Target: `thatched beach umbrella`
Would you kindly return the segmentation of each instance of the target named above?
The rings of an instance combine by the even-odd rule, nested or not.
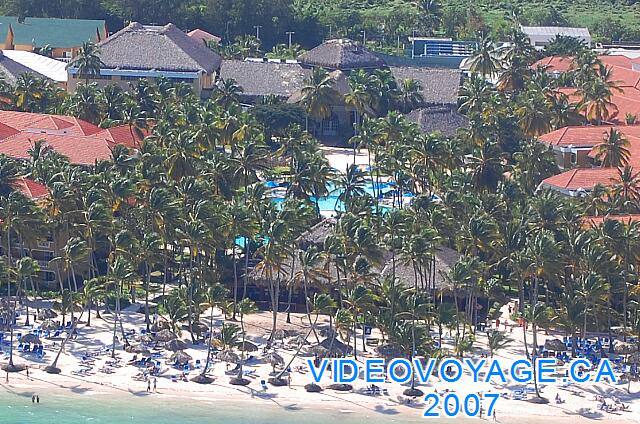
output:
[[[193,359],[192,358],[188,353],[187,353],[181,350],[180,350],[176,352],[170,357],[170,361],[171,361],[178,364],[186,364]]]
[[[375,349],[378,355],[385,358],[384,359],[405,357],[406,355],[402,350],[402,348],[395,344],[386,344],[381,346],[380,346]]]
[[[171,340],[176,339],[177,337],[174,333],[167,329],[164,329],[160,331],[155,335],[155,340],[159,342],[167,342]]]
[[[206,334],[207,333],[209,329],[207,325],[201,322],[194,322],[192,325],[192,329],[194,333],[201,336]]]
[[[125,350],[130,353],[133,353],[145,355],[150,355],[150,350],[145,347],[139,344],[135,345],[131,345],[126,347]]]
[[[238,343],[237,348],[244,351],[249,352],[253,352],[258,351],[258,346],[252,342],[249,341],[246,341]]]
[[[42,309],[37,315],[38,319],[40,320],[44,320],[54,318],[55,318],[59,315],[56,312],[51,309]]]
[[[305,336],[306,335],[299,335],[286,342],[289,344],[287,345],[297,346],[295,347],[302,345],[309,345],[310,343]]]
[[[159,319],[158,321],[151,326],[150,330],[153,332],[159,332],[163,330],[170,330],[171,326],[169,322],[163,319]]]
[[[223,361],[221,362],[233,363],[237,364],[240,363],[240,357],[235,353],[229,350],[224,350],[217,355],[218,360]]]
[[[59,325],[58,323],[49,319],[45,321],[41,324],[40,328],[45,331],[54,331],[58,329]]]
[[[344,392],[353,390],[353,386],[349,384],[333,384],[327,387],[332,390]]]
[[[140,342],[143,343],[151,343],[155,342],[155,338],[150,334],[145,334],[140,337]]]
[[[304,386],[304,387],[307,392],[314,393],[318,393],[322,391],[323,390],[322,387],[314,383],[311,383]]]
[[[272,367],[274,372],[275,372],[275,367],[279,365],[284,366],[284,359],[279,354],[274,351],[271,351],[265,355],[264,358],[266,360],[270,363]]]
[[[352,347],[347,345],[340,341],[336,339],[332,340],[330,339],[326,339],[318,344],[308,349],[309,353],[315,354],[321,357],[333,356],[342,355],[347,355],[352,351]]]
[[[566,351],[568,349],[567,348],[566,344],[562,341],[558,339],[549,339],[544,343],[544,348],[547,350],[558,352]]]
[[[31,344],[41,345],[42,343],[38,337],[34,334],[30,333],[29,334],[23,335],[20,340],[20,342],[24,343]]]
[[[634,344],[626,342],[617,342],[614,347],[615,353],[622,355],[628,355],[633,353],[638,352],[638,348],[637,344]]]
[[[165,344],[165,348],[168,350],[175,352],[183,350],[187,348],[187,344],[185,342],[178,339],[172,339]]]

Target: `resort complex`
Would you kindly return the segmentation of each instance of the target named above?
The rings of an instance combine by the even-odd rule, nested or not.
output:
[[[603,47],[602,31],[547,19],[522,18],[515,9],[504,25],[487,32],[471,9],[451,27],[438,2],[410,2],[411,20],[399,11],[389,14],[382,33],[363,25],[361,33],[334,23],[326,34],[309,15],[277,39],[271,32],[286,12],[256,4],[251,20],[237,1],[211,11],[218,2],[148,6],[100,1],[90,7],[79,3],[72,16],[35,1],[31,18],[17,5],[0,7],[0,97],[0,424],[59,422],[223,423],[365,422],[422,422],[426,417],[518,423],[638,422],[640,407],[640,54],[629,41],[624,47]],[[371,4],[372,16],[385,5]]]

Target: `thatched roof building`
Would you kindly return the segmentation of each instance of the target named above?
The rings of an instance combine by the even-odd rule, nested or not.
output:
[[[221,56],[214,52],[203,44],[191,38],[172,23],[162,26],[143,25],[137,22],[132,22],[127,26],[99,43],[100,57],[104,64],[103,68],[112,69],[172,71],[182,71],[212,73],[218,70],[222,62]]]
[[[423,133],[429,134],[435,132],[439,132],[446,136],[454,136],[459,129],[469,127],[469,121],[467,117],[448,107],[429,107],[427,108],[420,108],[412,111],[406,115],[409,120],[419,125]]]
[[[439,246],[436,251],[435,260],[435,279],[432,284],[437,289],[443,288],[447,285],[445,277],[453,266],[460,258],[460,254],[454,250],[444,246]],[[415,276],[413,266],[402,261],[396,258],[395,271],[395,276],[400,283],[411,288],[415,282]],[[384,277],[392,275],[394,271],[392,261],[388,260],[380,273]],[[421,287],[421,282],[418,278],[418,286]]]
[[[220,77],[225,80],[232,79],[244,90],[242,96],[248,101],[253,102],[258,98],[269,95],[273,95],[284,98],[288,98],[295,93],[300,91],[304,86],[304,80],[310,75],[310,70],[305,69],[298,64],[255,61],[223,60],[220,72]]]
[[[337,70],[348,71],[358,69],[374,69],[387,66],[384,60],[379,57],[365,48],[348,39],[333,39],[325,42],[299,56],[297,60],[305,66],[314,67],[320,67],[332,70]]]
[[[461,70],[421,67],[390,67],[391,72],[399,85],[403,80],[412,79],[418,81],[421,87],[421,92],[426,106],[441,105],[457,105],[458,98],[462,77]]]

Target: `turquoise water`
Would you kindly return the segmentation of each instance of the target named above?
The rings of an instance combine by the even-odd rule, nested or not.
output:
[[[416,419],[407,419],[407,415],[396,415],[394,410],[379,412],[364,409],[354,405],[349,411],[313,410],[294,407],[278,407],[274,402],[283,402],[287,399],[236,402],[196,399],[180,399],[166,395],[143,396],[125,393],[118,395],[103,393],[84,392],[80,389],[40,392],[41,401],[38,405],[31,402],[32,391],[5,391],[0,387],[0,423],[5,424],[122,424],[126,423],[147,424],[294,424],[326,424],[329,420],[343,424],[357,424],[365,421],[369,424],[404,423],[421,422],[421,410],[416,410]]]

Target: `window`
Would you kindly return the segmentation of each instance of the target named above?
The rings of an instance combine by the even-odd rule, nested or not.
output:
[[[571,153],[570,156],[570,162],[572,165],[576,165],[577,163],[577,153]]]
[[[334,113],[329,119],[324,119],[322,122],[322,134],[328,136],[333,136],[337,135],[338,127],[339,122],[337,117]]]
[[[141,77],[135,76],[130,76],[124,75],[126,76],[121,76],[120,79],[126,81],[136,81],[140,79],[141,79]]]

